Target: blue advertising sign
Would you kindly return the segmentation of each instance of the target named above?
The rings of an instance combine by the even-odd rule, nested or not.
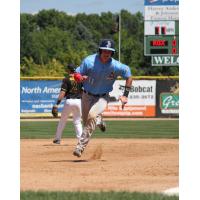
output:
[[[144,5],[149,6],[160,6],[175,5],[179,5],[179,0],[144,0]]]
[[[51,113],[51,110],[57,99],[60,91],[61,82],[63,81],[59,80],[21,80],[20,83],[20,113]],[[58,106],[58,111],[61,112],[64,105],[64,101]]]

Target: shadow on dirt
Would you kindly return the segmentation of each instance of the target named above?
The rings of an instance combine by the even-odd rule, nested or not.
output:
[[[91,160],[56,160],[58,161],[54,160],[56,161],[48,161],[51,162],[72,162],[76,163],[81,162],[89,162]]]
[[[51,162],[70,162],[77,163],[88,162],[97,161],[104,162],[107,160],[95,160],[89,159],[87,160],[60,160],[48,161]]]

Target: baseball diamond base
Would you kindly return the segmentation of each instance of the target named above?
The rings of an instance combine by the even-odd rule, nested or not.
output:
[[[128,191],[151,192],[159,192],[178,186],[179,154],[178,150],[179,148],[178,139],[98,139],[92,138],[89,144],[80,158],[74,157],[72,153],[76,144],[76,139],[70,139],[64,138],[61,145],[52,144],[52,139],[21,139],[21,158],[20,187],[21,191],[31,190],[64,191]]]

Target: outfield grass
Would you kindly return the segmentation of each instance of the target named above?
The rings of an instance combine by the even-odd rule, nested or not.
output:
[[[20,200],[177,200],[180,198],[177,196],[168,196],[160,194],[152,193],[125,192],[101,192],[97,193],[91,192],[92,193],[86,192],[34,192],[28,191],[26,192],[21,192],[21,196]]]
[[[103,133],[97,128],[95,132],[92,137],[97,138],[179,138],[179,120],[136,120],[134,121],[106,121],[107,129],[105,133]],[[22,121],[20,124],[20,134],[21,138],[27,138],[31,139],[38,138],[50,138],[54,137],[54,136],[58,122],[52,121]],[[70,120],[67,124],[64,130],[63,138],[75,138],[74,128],[72,123]]]

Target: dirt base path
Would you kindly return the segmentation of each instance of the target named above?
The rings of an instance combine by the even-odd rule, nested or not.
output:
[[[29,190],[68,191],[126,191],[133,191],[160,192],[167,189],[178,186],[178,170],[179,166],[178,149],[178,139],[94,139],[92,138],[81,158],[77,158],[72,155],[73,150],[76,144],[76,139],[63,139],[61,145],[52,144],[52,140],[42,139],[36,139],[32,140],[28,139],[21,139],[21,191]]]

